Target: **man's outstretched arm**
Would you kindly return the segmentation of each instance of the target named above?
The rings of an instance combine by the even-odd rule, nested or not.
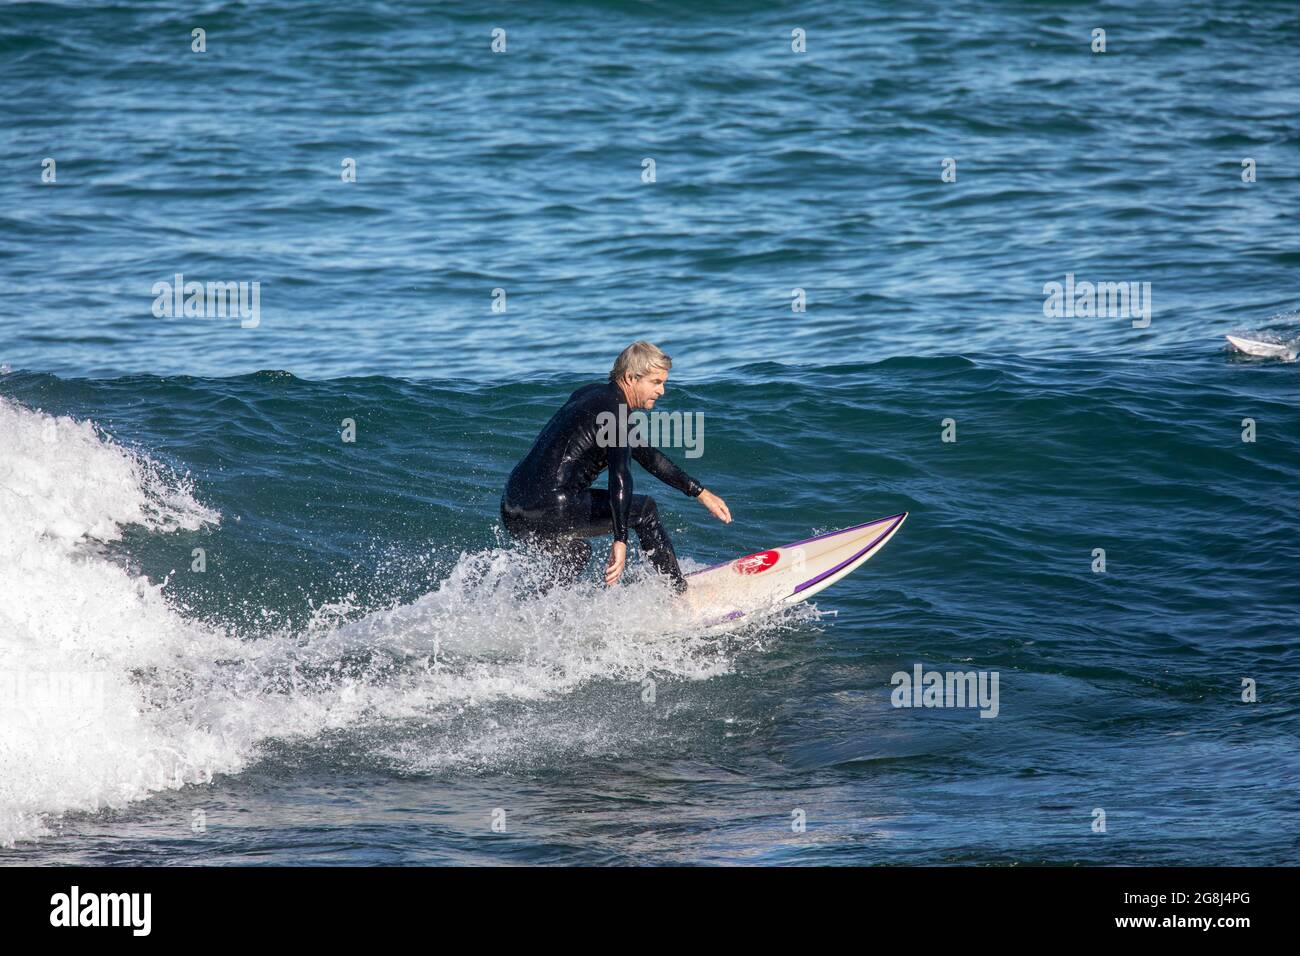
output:
[[[632,457],[655,477],[691,497],[697,498],[714,516],[725,523],[730,523],[732,519],[728,508],[724,501],[704,488],[701,483],[686,473],[656,448],[652,446],[639,446],[632,451]]]
[[[702,484],[681,469],[654,446],[638,446],[632,450],[632,456],[638,463],[659,480],[675,488],[690,497],[698,497],[703,489]]]

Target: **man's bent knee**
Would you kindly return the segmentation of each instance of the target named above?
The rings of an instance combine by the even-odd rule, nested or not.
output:
[[[653,497],[647,495],[636,516],[636,525],[639,527],[647,527],[652,526],[658,523],[659,519],[656,502]]]

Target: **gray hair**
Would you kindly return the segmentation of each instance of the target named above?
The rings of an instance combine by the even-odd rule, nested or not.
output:
[[[630,374],[635,378],[640,378],[654,369],[670,370],[673,362],[669,356],[653,344],[639,339],[623,350],[617,358],[609,375],[610,382],[620,382],[626,374]]]

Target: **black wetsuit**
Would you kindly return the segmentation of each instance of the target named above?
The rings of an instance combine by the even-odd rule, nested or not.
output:
[[[535,540],[555,557],[557,583],[572,583],[586,566],[592,552],[585,538],[613,534],[614,540],[627,543],[628,528],[636,529],[642,550],[659,572],[667,574],[679,592],[687,587],[667,533],[660,522],[654,498],[634,493],[630,462],[633,458],[654,476],[691,497],[697,497],[704,487],[653,447],[628,447],[636,444],[598,443],[598,415],[606,411],[619,421],[619,407],[627,402],[618,384],[606,383],[585,386],[576,390],[542,430],[530,451],[511,473],[501,503],[502,522],[513,537]],[[604,468],[609,467],[608,492],[589,487]]]

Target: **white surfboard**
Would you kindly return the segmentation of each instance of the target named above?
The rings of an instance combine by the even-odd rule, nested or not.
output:
[[[1297,356],[1295,349],[1289,345],[1254,340],[1232,335],[1225,335],[1229,344],[1242,353],[1257,357],[1277,358],[1293,362]]]
[[[737,622],[743,618],[775,609],[782,605],[804,601],[850,574],[873,556],[891,539],[909,514],[902,513],[752,554],[686,575],[688,589],[685,598],[703,620],[700,626],[712,628]]]

